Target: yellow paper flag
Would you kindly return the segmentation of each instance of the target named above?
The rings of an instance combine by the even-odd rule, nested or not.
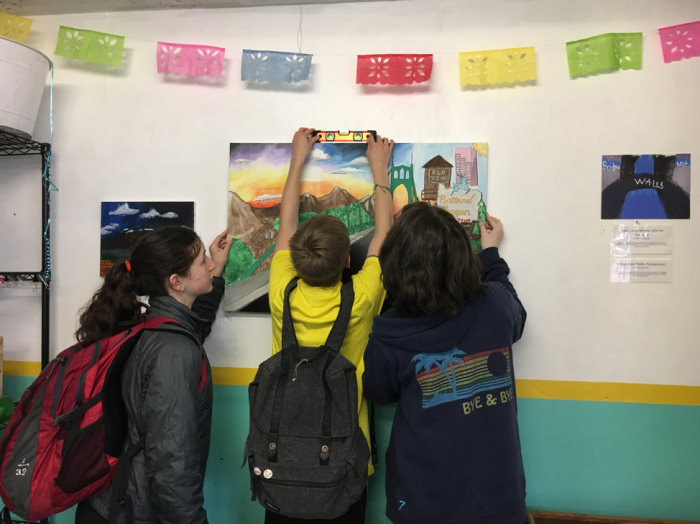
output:
[[[537,79],[535,48],[531,47],[460,53],[460,79],[461,85],[481,85],[530,81]]]
[[[0,37],[8,38],[21,43],[26,39],[33,21],[34,20],[2,12],[0,12]]]

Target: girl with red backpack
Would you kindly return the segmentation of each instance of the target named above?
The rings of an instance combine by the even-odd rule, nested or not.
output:
[[[104,492],[77,505],[76,524],[119,522],[208,524],[207,516],[203,506],[203,483],[209,449],[212,412],[212,382],[210,365],[201,345],[210,332],[224,289],[223,273],[232,239],[227,239],[224,231],[210,246],[211,257],[207,256],[205,247],[195,231],[170,225],[144,234],[135,245],[127,262],[114,265],[102,284],[82,313],[76,337],[83,348],[124,330],[124,323],[133,323],[142,316],[141,296],[149,296],[145,318],[166,317],[188,332],[189,337],[177,332],[147,331],[140,336],[121,371],[121,392],[128,420],[120,464],[131,458],[122,472],[123,487],[118,487],[119,467],[113,481]]]

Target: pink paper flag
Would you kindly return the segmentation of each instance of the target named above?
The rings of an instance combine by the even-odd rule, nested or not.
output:
[[[222,76],[223,66],[225,55],[225,48],[200,45],[177,44],[164,42],[157,42],[157,69],[159,73],[170,73],[185,74],[197,76]]]
[[[700,21],[658,29],[659,31],[664,59],[666,63],[696,56],[700,56]]]

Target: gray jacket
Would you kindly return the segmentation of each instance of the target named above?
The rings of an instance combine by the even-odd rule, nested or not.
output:
[[[174,333],[145,332],[135,347],[122,372],[122,392],[128,414],[128,435],[124,450],[144,436],[145,446],[134,458],[127,491],[132,503],[134,524],[209,524],[204,507],[203,484],[209,451],[212,415],[213,388],[209,361],[196,344],[186,336]],[[224,280],[215,277],[212,292],[197,298],[191,310],[171,297],[154,297],[146,314],[148,318],[163,316],[174,319],[203,341],[209,335],[224,289]],[[90,500],[91,505],[104,518],[108,519],[112,487]],[[118,522],[125,522],[124,508],[120,507]],[[206,373],[204,378],[203,361]]]

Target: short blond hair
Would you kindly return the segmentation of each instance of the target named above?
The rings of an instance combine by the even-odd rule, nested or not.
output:
[[[330,287],[340,281],[350,249],[350,242],[348,230],[344,223],[336,217],[323,214],[312,216],[299,227],[290,240],[289,244],[291,257],[294,268],[302,279],[311,286]]]

